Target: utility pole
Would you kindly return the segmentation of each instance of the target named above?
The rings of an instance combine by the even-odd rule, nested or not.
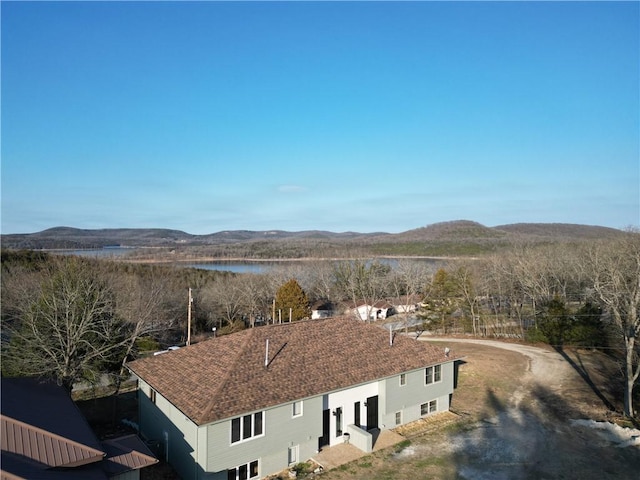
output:
[[[190,287],[188,290],[188,325],[187,340],[186,345],[189,346],[191,341],[191,327],[192,305],[193,301],[192,294],[192,290]]]

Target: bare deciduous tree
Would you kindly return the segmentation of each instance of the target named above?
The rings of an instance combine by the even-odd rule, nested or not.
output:
[[[629,232],[623,239],[599,243],[594,246],[589,250],[587,267],[591,277],[594,294],[609,315],[618,337],[624,349],[624,368],[625,380],[624,403],[624,415],[629,416],[634,416],[633,399],[633,391],[640,375],[640,232]]]
[[[20,306],[20,319],[8,333],[11,339],[3,361],[5,369],[19,375],[52,377],[70,391],[75,383],[81,380],[96,382],[107,365],[120,362],[130,335],[130,329],[116,314],[113,293],[107,285],[94,275],[79,258],[63,258],[52,262],[51,267],[43,272],[43,279],[38,290]]]
[[[366,319],[370,320],[372,316],[374,305],[385,298],[387,294],[388,277],[391,270],[389,266],[376,261],[370,262],[360,259],[350,260],[352,261],[337,262],[334,266],[334,273],[335,283],[338,291],[342,292],[343,297],[349,299],[354,309],[362,302],[367,305]],[[355,314],[360,318],[358,313]]]

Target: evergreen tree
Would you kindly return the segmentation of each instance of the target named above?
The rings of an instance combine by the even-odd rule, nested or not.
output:
[[[295,279],[291,279],[281,286],[276,293],[275,304],[276,317],[274,320],[282,319],[282,321],[296,321],[310,316],[310,307],[307,295]]]

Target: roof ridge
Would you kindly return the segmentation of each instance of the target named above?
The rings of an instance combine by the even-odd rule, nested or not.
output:
[[[106,456],[106,452],[94,448],[79,442],[44,429],[27,423],[8,416],[4,414],[0,414],[0,419],[4,422],[15,425],[28,431],[36,432],[46,436],[54,438],[59,441],[69,444],[86,452],[92,456],[86,459],[86,461],[74,462],[49,465],[53,467],[67,467],[78,466],[103,460]],[[3,449],[7,449],[8,445],[3,445]],[[2,429],[6,432],[6,427]]]
[[[240,348],[237,349],[233,359],[229,367],[220,380],[217,386],[212,389],[210,399],[206,407],[200,415],[200,418],[197,419],[196,423],[200,424],[202,420],[208,418],[218,402],[218,395],[220,392],[228,382],[232,374],[235,370],[252,337],[256,335],[256,328],[251,328],[241,343]]]

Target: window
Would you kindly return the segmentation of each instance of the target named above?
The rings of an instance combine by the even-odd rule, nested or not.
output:
[[[427,367],[425,371],[425,380],[426,384],[430,384],[442,381],[441,380],[441,365],[437,365],[432,367]]]
[[[423,416],[437,411],[437,400],[432,400],[426,403],[422,404],[421,405],[421,415]]]
[[[249,439],[253,437],[262,435],[263,431],[263,412],[258,412],[253,414],[247,415],[233,419],[231,423],[231,443],[235,443],[240,441]]]
[[[297,401],[292,403],[292,416],[295,417],[301,416],[303,412],[302,407],[302,401]]]
[[[358,427],[362,426],[361,425],[361,413],[360,402],[355,402],[354,405],[354,424]]]
[[[395,425],[401,425],[402,423],[402,412],[396,412],[395,415]]]
[[[406,373],[405,375],[404,373],[400,375],[400,386],[402,386],[406,385]]]
[[[247,464],[244,464],[234,468],[228,470],[227,476],[228,480],[247,480],[254,479],[259,477],[258,470],[258,459]]]
[[[289,447],[288,450],[288,464],[291,465],[297,464],[299,461],[299,446],[295,445],[297,446]]]

